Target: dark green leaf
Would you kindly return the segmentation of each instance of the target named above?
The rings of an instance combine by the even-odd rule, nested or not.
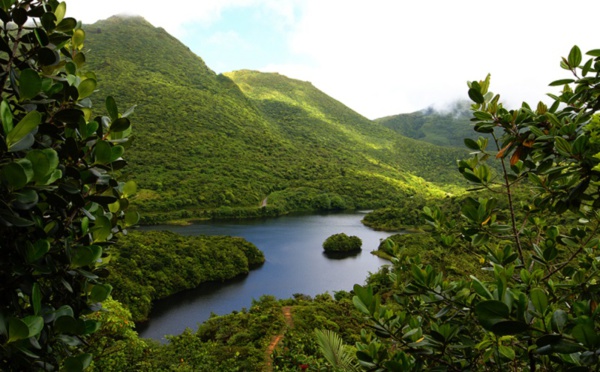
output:
[[[28,327],[28,336],[26,337],[36,337],[42,330],[44,325],[44,321],[42,317],[40,316],[29,316],[22,319],[23,323]]]
[[[479,90],[474,88],[470,88],[468,91],[468,94],[472,101],[473,101],[476,103],[481,104],[485,102],[485,98],[484,97]]]
[[[74,29],[77,25],[77,21],[73,18],[64,18],[63,20],[59,22],[56,26],[55,31],[62,32],[68,32]]]
[[[595,50],[591,50],[586,53],[587,55],[595,57],[600,57],[600,49],[593,49]]]
[[[537,312],[543,315],[546,310],[548,306],[548,299],[546,293],[540,288],[533,288],[530,293],[530,298],[533,305]]]
[[[76,248],[74,251],[73,257],[71,259],[71,267],[91,266],[97,263],[100,258],[102,254],[102,249],[100,246],[93,245],[89,246],[84,246]]]
[[[93,302],[102,302],[106,300],[110,294],[112,290],[112,286],[108,284],[105,284],[101,285],[95,285],[92,289],[90,295],[90,300]]]
[[[3,100],[0,104],[0,117],[2,121],[2,125],[5,135],[11,132],[13,128],[13,117],[9,104],[5,101],[7,100]]]
[[[19,82],[20,83],[19,87],[21,100],[25,100],[30,99],[34,97],[41,91],[42,87],[42,79],[37,72],[31,69],[26,69],[21,72]]]
[[[578,324],[573,328],[572,332],[572,336],[579,342],[588,348],[592,349],[597,347],[598,345],[599,338],[595,331],[593,325],[587,323],[585,324]]]
[[[39,315],[41,307],[42,295],[39,286],[37,282],[33,284],[32,290],[31,301],[31,305],[34,310],[34,315]]]
[[[29,334],[29,329],[28,325],[21,320],[16,318],[10,318],[8,322],[8,333],[9,335],[7,343],[9,343],[23,339],[28,338]]]
[[[500,301],[494,300],[489,300],[478,303],[475,307],[475,312],[480,322],[485,329],[491,330],[492,326],[502,320],[508,318],[509,314],[509,310],[506,304]]]
[[[115,121],[119,118],[117,105],[113,97],[112,96],[108,96],[107,98],[106,96],[106,108],[109,114],[111,121]]]
[[[87,368],[90,364],[92,360],[92,354],[82,354],[80,355],[66,358],[64,362],[64,370],[68,372],[78,372],[82,371]]]
[[[549,86],[561,86],[567,84],[573,83],[575,81],[572,79],[560,79],[562,80],[557,80],[550,83]]]
[[[569,54],[568,58],[568,62],[569,66],[573,68],[578,67],[582,60],[582,55],[581,51],[577,45],[573,46]]]
[[[40,113],[36,111],[31,111],[24,117],[19,122],[14,128],[6,137],[6,143],[9,150],[10,151],[12,147],[24,137],[37,127],[41,122],[42,117]]]
[[[110,130],[112,132],[119,132],[127,130],[130,126],[130,122],[129,119],[125,118],[118,118],[111,123]]]
[[[500,320],[491,325],[490,329],[494,334],[502,336],[505,335],[513,335],[525,332],[529,330],[529,326],[525,323],[520,321],[506,320]]]

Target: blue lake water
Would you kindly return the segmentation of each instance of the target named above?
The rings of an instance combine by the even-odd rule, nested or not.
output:
[[[253,299],[257,299],[266,294],[281,298],[289,298],[298,293],[312,296],[326,292],[333,293],[340,290],[350,291],[355,283],[363,284],[369,272],[375,272],[387,262],[371,254],[377,247],[380,241],[393,233],[372,230],[361,223],[364,213],[357,212],[340,214],[283,216],[278,218],[225,221],[213,221],[186,226],[145,226],[140,230],[168,230],[184,235],[226,235],[242,237],[256,245],[265,254],[266,262],[260,268],[253,270],[246,276],[223,283],[210,283],[193,290],[180,293],[155,303],[148,322],[138,327],[140,336],[164,341],[164,335],[181,333],[187,327],[195,329],[213,313],[221,315],[250,306]],[[341,232],[360,237],[363,243],[363,250],[359,254],[341,259],[328,257],[323,253],[322,242],[331,235]]]

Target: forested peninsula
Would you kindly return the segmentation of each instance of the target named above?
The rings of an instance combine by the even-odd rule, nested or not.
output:
[[[600,199],[600,49],[583,52],[574,45],[561,60],[550,103],[525,103],[515,108],[505,107],[493,89],[490,76],[468,82],[465,97],[449,114],[429,109],[370,121],[308,83],[277,74],[245,70],[218,75],[177,39],[139,17],[114,17],[86,26],[69,17],[64,1],[0,1],[0,78],[0,237],[0,370],[127,371],[311,371],[531,370],[597,371],[600,361],[600,314],[598,310]],[[219,282],[245,274],[266,262],[263,253],[251,243],[237,237],[205,236],[184,237],[170,232],[136,230],[135,225],[166,222],[184,224],[203,219],[272,217],[294,212],[374,209],[363,222],[376,229],[410,229],[411,234],[395,235],[381,242],[376,254],[390,261],[350,290],[280,299],[266,293],[246,308],[211,318],[196,328],[169,337],[166,344],[138,337],[134,322],[147,319],[153,301],[210,282]],[[338,239],[352,250],[360,250],[360,239],[339,234],[330,239],[339,250]]]

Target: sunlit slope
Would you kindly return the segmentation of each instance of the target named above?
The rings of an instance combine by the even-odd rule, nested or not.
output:
[[[376,122],[367,119],[316,88],[311,83],[288,78],[276,73],[263,73],[255,71],[244,70],[226,73],[255,104],[285,138],[303,146],[323,148],[337,154],[340,161],[359,165],[361,170],[367,163],[374,174],[390,174],[398,180],[407,179],[406,173],[423,178],[428,181],[441,183],[459,181],[455,176],[455,160],[464,156],[464,151],[442,148],[401,136],[392,130]]]
[[[141,18],[113,18],[86,27],[89,50],[87,60],[96,70],[103,95],[114,95],[123,113],[129,106],[138,105],[132,118],[135,141],[128,155],[128,177],[136,180],[141,190],[136,203],[148,220],[161,218],[200,217],[210,214],[223,216],[259,208],[262,200],[268,197],[266,214],[299,209],[322,209],[381,206],[415,193],[442,193],[439,188],[424,181],[449,182],[458,153],[422,144],[399,136],[391,130],[364,118],[310,85],[278,75],[237,72],[230,75],[235,81],[226,76],[214,74],[200,58],[161,28],[156,28]]]

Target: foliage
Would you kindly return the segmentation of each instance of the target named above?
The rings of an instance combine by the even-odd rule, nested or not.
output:
[[[82,352],[82,344],[101,324],[87,316],[101,308],[101,304],[110,294],[112,287],[104,281],[110,246],[118,233],[138,221],[137,213],[126,212],[130,197],[135,191],[135,184],[119,182],[119,173],[126,163],[122,158],[131,128],[126,114],[120,116],[114,98],[108,97],[104,103],[108,116],[93,117],[90,97],[99,84],[92,70],[83,71],[86,57],[83,52],[85,33],[74,19],[65,16],[66,4],[55,1],[0,1],[0,81],[0,237],[0,354],[0,370],[58,369],[80,370],[88,366],[93,355]]]
[[[171,219],[180,219],[271,216],[299,210],[330,210],[381,207],[413,195],[444,195],[445,183],[463,182],[451,169],[456,159],[464,157],[464,150],[441,148],[399,136],[394,132],[357,114],[309,84],[278,75],[246,71],[217,75],[186,47],[165,32],[136,17],[122,18],[114,17],[85,27],[95,57],[88,62],[100,72],[99,81],[104,83],[104,90],[124,102],[138,105],[138,118],[140,122],[130,154],[129,176],[141,186],[135,204],[143,213],[143,223],[153,223]]]
[[[376,121],[404,136],[426,142],[441,146],[446,146],[459,148],[464,146],[464,138],[470,138],[476,140],[482,134],[474,133],[470,120],[470,104],[467,100],[454,102],[447,110],[439,111],[430,108],[407,114],[401,114],[377,119]]]
[[[324,251],[328,253],[341,252],[353,252],[360,251],[362,246],[362,240],[356,236],[349,236],[344,233],[340,233],[329,236],[324,242],[323,245]]]
[[[116,256],[112,261],[109,279],[114,287],[114,297],[128,307],[132,313],[134,321],[142,321],[148,318],[153,300],[161,299],[183,290],[195,288],[201,283],[215,281],[222,281],[246,274],[252,269],[262,264],[265,260],[263,253],[252,244],[241,238],[221,236],[183,236],[167,231],[150,231],[140,232],[134,231],[121,239],[116,247]]]
[[[465,140],[465,144],[474,151],[473,158],[459,162],[459,171],[472,183],[496,193],[506,201],[506,208],[500,208],[496,199],[487,197],[468,198],[460,209],[466,223],[460,234],[474,252],[485,252],[487,280],[473,275],[453,280],[445,279],[443,271],[432,265],[424,265],[419,257],[399,256],[390,275],[395,286],[393,299],[383,304],[382,297],[369,286],[355,286],[354,304],[369,318],[372,331],[363,330],[356,354],[365,369],[419,370],[429,368],[448,370],[482,369],[543,370],[586,370],[599,366],[599,322],[597,309],[598,255],[598,233],[600,226],[598,178],[599,148],[596,130],[600,105],[600,49],[587,52],[592,57],[584,63],[579,47],[573,47],[567,58],[563,58],[561,66],[573,74],[573,78],[554,81],[551,85],[564,87],[560,95],[550,95],[555,101],[550,108],[540,102],[535,110],[525,103],[518,109],[508,111],[499,102],[499,97],[489,92],[489,77],[482,81],[469,83],[469,97],[475,102],[472,107],[476,132],[491,133],[497,152],[488,151],[489,139]],[[450,221],[440,209],[430,209],[423,214],[440,235],[445,235]],[[531,195],[518,214],[514,193],[520,183]],[[498,161],[503,171],[496,179],[485,162],[490,159]],[[558,218],[576,216],[569,223],[551,224],[553,214]],[[500,138],[493,132],[496,128],[503,130]]]
[[[332,331],[328,330],[320,330],[316,329],[315,333],[320,350],[325,358],[333,368],[333,370],[346,371],[358,371],[359,369],[356,359],[351,350],[348,346],[344,345],[343,341],[339,335]]]

